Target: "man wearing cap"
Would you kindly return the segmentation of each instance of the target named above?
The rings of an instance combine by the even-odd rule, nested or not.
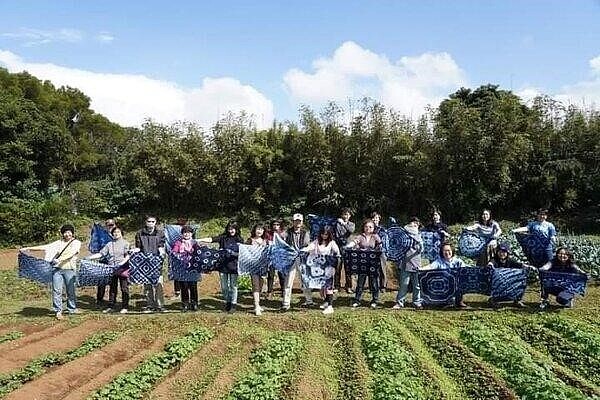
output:
[[[494,268],[516,268],[514,269],[533,268],[516,260],[510,256],[511,252],[511,248],[509,243],[502,242],[498,247],[496,254],[490,261],[487,266]],[[527,306],[522,302],[522,298],[514,301],[514,305],[521,308],[525,308]],[[498,301],[490,296],[489,302],[494,308],[498,307]]]
[[[303,226],[303,215],[299,213],[295,213],[292,218],[293,219],[292,226],[287,231],[285,241],[293,248],[298,251],[310,243],[310,236],[307,230]],[[296,270],[300,265],[299,257],[294,263],[287,276],[284,277],[285,287],[281,310],[286,311],[290,309],[292,291]],[[310,289],[303,289],[306,299],[306,305],[309,306],[313,303]]]

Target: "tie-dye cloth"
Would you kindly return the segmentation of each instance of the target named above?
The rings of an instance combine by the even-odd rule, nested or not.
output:
[[[491,283],[491,272],[489,267],[464,267],[455,269],[457,280],[457,292],[463,294],[479,294],[490,295],[491,289],[490,287]]]
[[[238,275],[253,275],[266,276],[268,271],[270,260],[269,253],[270,255],[270,247],[263,245],[251,245],[239,244],[238,253]]]
[[[400,262],[405,256],[409,249],[413,247],[414,240],[404,228],[399,226],[392,226],[388,228],[387,227],[385,236],[381,238],[382,240],[382,246],[389,261]]]
[[[165,236],[165,247],[167,252],[169,252],[176,242],[182,238],[181,231],[182,226],[180,225],[166,224],[164,228]],[[189,225],[193,230],[192,238],[195,238],[198,231],[199,233],[200,226],[196,224],[197,225]]]
[[[102,286],[110,284],[111,279],[114,273],[115,269],[107,264],[90,260],[82,259],[79,263],[79,267],[77,275],[77,282],[78,286]]]
[[[163,257],[158,255],[136,252],[131,257],[129,260],[130,269],[129,270],[129,282],[132,284],[150,284],[154,285],[158,283],[162,272]]]
[[[522,299],[526,289],[527,285],[528,270],[525,268],[521,269],[513,268],[492,268],[491,275],[491,297],[496,301],[518,301]]]
[[[301,263],[300,267],[302,280],[305,288],[315,289],[328,288],[333,287],[333,278],[335,273],[335,269],[338,263],[339,258],[335,256],[317,255],[312,253],[302,252],[300,254]]]
[[[449,304],[453,303],[456,291],[457,282],[455,270],[450,269],[444,270],[424,270],[418,271],[418,276],[421,292],[421,296],[425,304],[436,305]]]
[[[88,249],[92,254],[97,253],[107,244],[112,241],[112,237],[110,233],[103,226],[98,223],[94,223],[91,230],[90,235],[90,242],[88,246]]]
[[[288,274],[300,253],[287,244],[279,235],[275,235],[273,243],[270,246],[270,262],[274,269],[280,272],[284,275]]]
[[[19,252],[18,257],[18,276],[32,281],[44,284],[48,284],[52,283],[53,266],[47,261],[43,260],[22,252]]]
[[[584,297],[587,283],[587,275],[581,274],[546,271],[540,271],[540,279],[543,289],[546,293],[556,295],[563,291],[573,294],[578,294]]]
[[[194,250],[190,264],[190,268],[201,273],[209,273],[213,271],[218,271],[222,270],[228,256],[228,252],[223,249],[214,249],[206,246],[198,247]]]
[[[335,232],[335,227],[337,220],[335,217],[325,216],[320,216],[313,214],[307,214],[307,220],[309,225],[310,231],[310,237],[311,241],[316,239],[321,228],[326,226],[330,226],[332,228],[332,232]]]
[[[345,249],[343,254],[345,270],[347,275],[367,275],[377,277],[380,275],[381,258],[382,251],[372,250],[363,250]]]
[[[459,237],[458,246],[460,254],[466,257],[472,258],[476,258],[480,256],[482,252],[486,249],[487,244],[490,242],[491,238],[483,236],[471,231],[463,230]]]
[[[523,251],[529,263],[535,267],[540,268],[550,260],[549,255],[552,251],[548,252],[548,248],[551,247],[551,242],[550,238],[539,231],[534,231],[530,233],[515,233],[515,236]]]
[[[191,262],[192,256],[186,253],[181,254],[169,253],[169,258],[168,279],[173,280],[188,282],[196,282],[201,280],[201,272],[195,269],[191,268]]]
[[[423,247],[422,256],[429,260],[431,262],[437,258],[440,252],[441,240],[440,234],[436,232],[424,231],[420,231]]]

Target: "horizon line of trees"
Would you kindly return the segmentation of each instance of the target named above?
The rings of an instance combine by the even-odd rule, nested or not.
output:
[[[359,216],[376,210],[387,216],[427,215],[434,207],[441,210],[447,223],[477,218],[482,208],[490,208],[496,217],[520,219],[542,206],[561,216],[584,217],[578,229],[597,229],[600,199],[600,113],[563,105],[543,95],[527,106],[513,93],[490,84],[474,89],[461,88],[415,121],[367,98],[348,124],[346,110],[332,102],[318,112],[304,105],[299,111],[299,122],[276,122],[268,129],[258,130],[246,114],[229,115],[207,130],[189,121],[167,125],[148,121],[140,128],[123,127],[90,110],[90,99],[77,89],[66,87],[55,88],[48,80],[43,82],[25,72],[12,75],[0,67],[0,243],[41,240],[64,221],[82,216],[94,218],[150,212],[169,216],[230,215],[248,221],[289,214],[298,211],[337,215],[342,207],[352,207]]]

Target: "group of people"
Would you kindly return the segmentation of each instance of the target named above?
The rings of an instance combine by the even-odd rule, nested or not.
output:
[[[221,292],[227,312],[235,312],[238,301],[238,253],[240,244],[267,246],[278,236],[295,250],[313,255],[333,256],[339,258],[330,277],[319,291],[323,300],[321,307],[323,314],[332,314],[334,295],[341,290],[354,295],[352,308],[359,307],[367,279],[371,295],[370,308],[378,308],[380,294],[387,289],[386,253],[382,252],[379,273],[371,275],[359,275],[354,285],[352,276],[345,271],[341,255],[344,250],[382,250],[383,244],[380,233],[385,232],[379,213],[375,212],[362,222],[360,233],[355,234],[356,226],[351,220],[351,209],[344,208],[334,225],[321,226],[315,239],[311,240],[309,230],[305,227],[303,214],[293,214],[291,227],[286,228],[282,220],[273,220],[269,226],[255,223],[247,240],[242,238],[238,224],[234,221],[228,222],[222,234],[212,237],[194,238],[195,232],[191,226],[181,223],[181,236],[170,248],[171,254],[189,262],[195,249],[215,242],[220,249],[226,250],[228,256],[220,271]],[[113,239],[99,251],[87,259],[100,259],[114,269],[109,285],[109,300],[103,312],[128,313],[129,306],[128,261],[135,251],[166,257],[166,239],[164,231],[157,227],[158,220],[154,215],[147,215],[143,228],[136,232],[134,247],[124,239],[122,230],[112,218],[105,221],[105,227]],[[425,267],[429,269],[449,269],[465,267],[465,262],[455,255],[453,247],[448,241],[450,235],[437,210],[432,213],[430,222],[422,228],[418,217],[412,217],[404,227],[413,240],[405,256],[396,265],[398,291],[393,309],[404,308],[412,281],[412,304],[417,309],[423,308],[417,272],[423,269],[421,257],[424,248],[419,229],[438,233],[442,241],[438,258]],[[82,244],[75,238],[73,225],[65,225],[60,229],[62,238],[49,244],[22,248],[21,251],[38,250],[46,252],[46,258],[54,267],[52,275],[52,302],[56,318],[63,319],[62,291],[64,283],[67,294],[67,312],[77,313],[75,288],[76,280],[76,260]],[[501,233],[500,225],[493,220],[489,210],[483,210],[479,221],[465,229],[489,237],[488,245],[477,260],[477,265],[493,268],[532,268],[513,259],[508,243],[497,243]],[[261,293],[266,292],[266,298],[270,300],[273,296],[275,276],[277,272],[281,292],[281,312],[290,310],[295,277],[301,262],[298,256],[289,272],[284,274],[271,267],[263,274],[251,276],[254,313],[260,316],[264,310],[261,306]],[[539,270],[585,273],[574,264],[573,254],[565,247],[558,247],[554,254],[552,245],[556,244],[556,229],[547,220],[547,210],[539,210],[536,220],[513,232],[541,232],[550,238],[549,262]],[[198,310],[198,294],[197,281],[174,281],[175,291],[181,298],[181,310],[185,312]],[[145,284],[146,307],[142,311],[147,313],[164,311],[165,304],[162,275],[156,284]],[[301,282],[304,299],[303,306],[311,307],[315,304],[312,291]],[[106,288],[101,284],[97,290],[97,303],[103,302]],[[453,306],[461,308],[467,307],[461,295],[455,297]],[[550,293],[542,292],[541,308],[547,307]],[[121,292],[121,307],[117,306],[117,289]],[[519,307],[526,307],[519,298],[514,304]],[[496,299],[490,298],[490,304],[497,306]],[[343,273],[346,285],[341,287]]]

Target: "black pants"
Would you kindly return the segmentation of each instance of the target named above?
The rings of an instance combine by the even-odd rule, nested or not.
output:
[[[175,280],[174,283],[174,290],[175,294],[181,292],[181,282],[177,280]]]
[[[197,281],[176,281],[180,283],[179,284],[181,292],[181,300],[184,305],[193,304],[198,305],[198,296]]]
[[[100,285],[98,286],[97,287],[96,300],[96,304],[100,305],[104,300],[104,298],[106,291],[106,287],[110,285]]]
[[[352,289],[352,275],[347,273],[346,273],[343,259],[338,262],[338,263],[336,267],[334,278],[334,288],[339,290],[341,286],[341,276],[342,270],[344,270],[345,280],[345,288],[348,289]]]
[[[276,272],[274,268],[270,267],[267,274],[267,292],[272,294],[273,290],[274,280],[275,276],[275,272]],[[281,272],[277,271],[277,273],[281,290],[283,293],[283,291],[285,287],[285,282],[283,274]]]
[[[369,284],[369,288],[372,296],[372,303],[377,303],[379,296],[379,276],[369,276],[364,274],[362,275],[358,275],[356,291],[355,296],[355,301],[360,302],[364,288],[365,283],[368,277]]]
[[[125,309],[129,308],[129,285],[128,278],[123,277],[115,275],[111,278],[109,294],[109,307],[114,308],[116,304],[117,290],[118,285],[120,285],[122,300],[122,308]]]

